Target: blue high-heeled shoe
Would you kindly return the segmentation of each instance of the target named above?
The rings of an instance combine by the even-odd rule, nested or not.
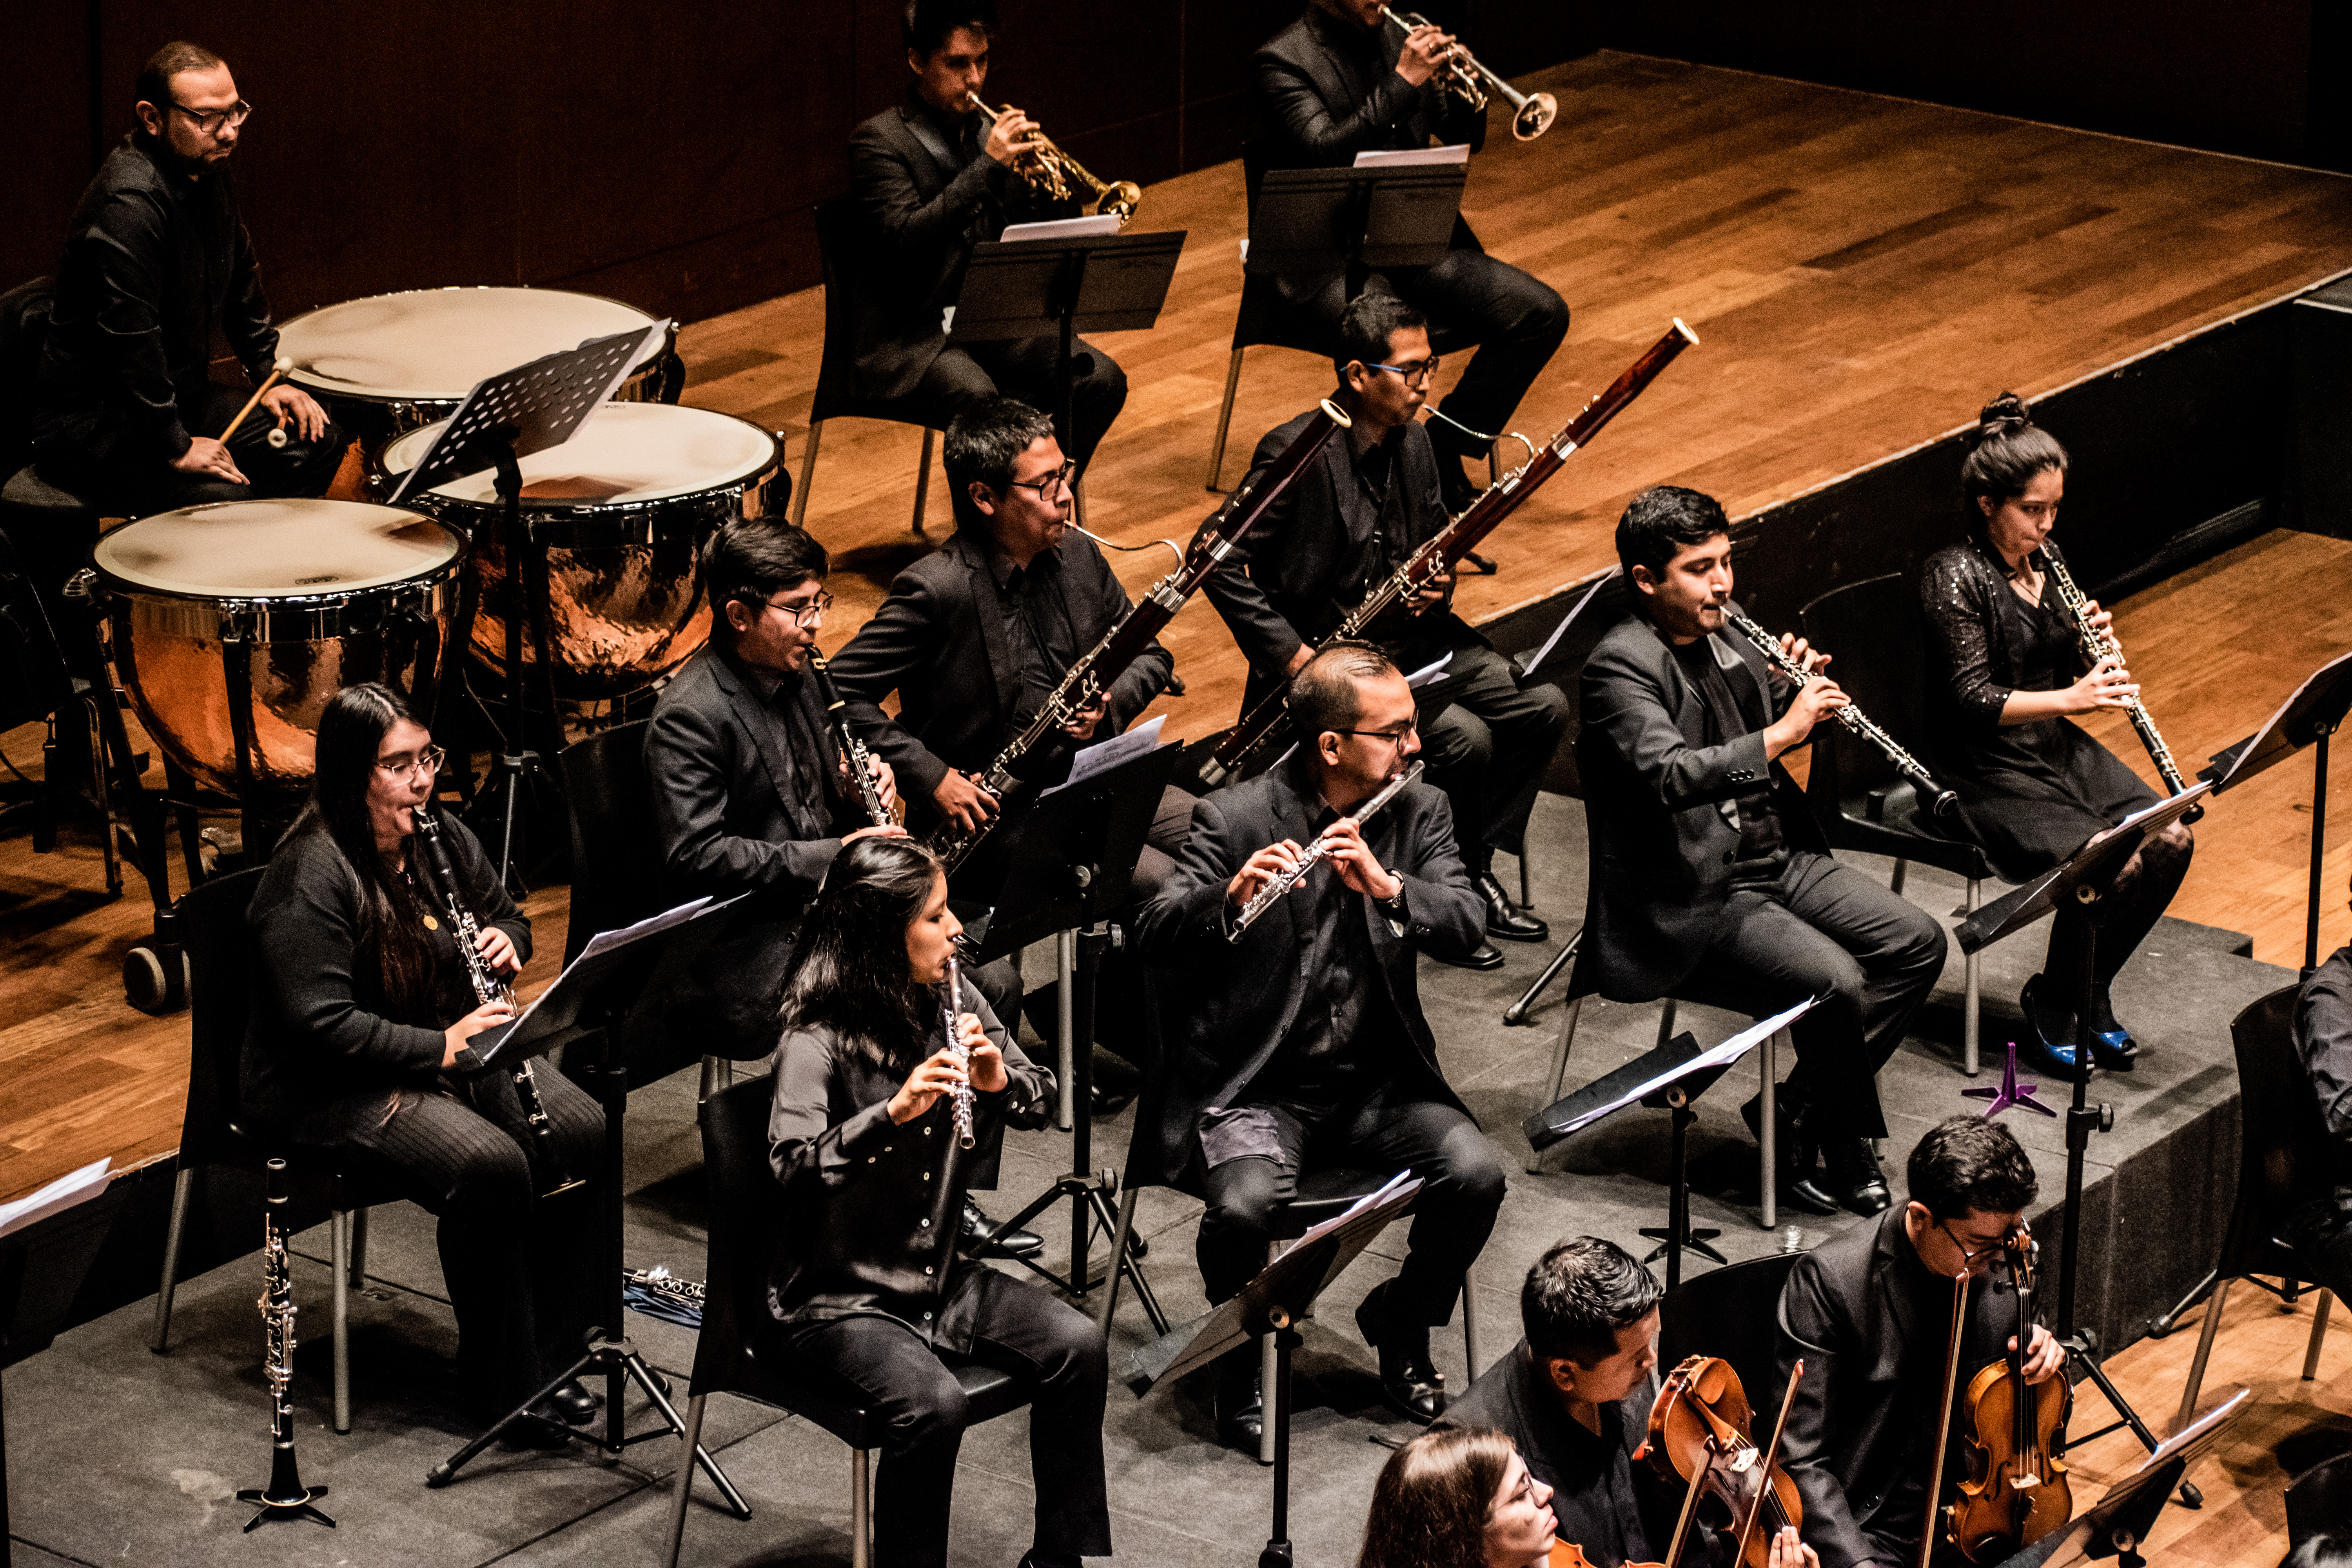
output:
[[[2137,1043],[2128,1030],[2114,1018],[2110,1010],[2106,1016],[2115,1026],[2111,1028],[2092,1028],[2092,1054],[2094,1063],[2102,1069],[2124,1074],[2136,1069],[2137,1050]]]
[[[2043,1025],[2043,1010],[2037,999],[2037,987],[2042,978],[2038,974],[2025,984],[2019,997],[2026,1038],[2020,1043],[2021,1054],[2042,1072],[2072,1081],[2077,1074],[2077,1053],[2074,1044],[2051,1041]],[[2094,1047],[2094,1061],[2098,1060],[2097,1048]]]

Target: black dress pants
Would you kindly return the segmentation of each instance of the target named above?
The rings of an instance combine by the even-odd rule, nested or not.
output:
[[[1489,868],[1494,849],[1519,854],[1536,795],[1567,727],[1570,705],[1560,689],[1546,682],[1523,687],[1517,668],[1464,627],[1445,675],[1418,692],[1422,755],[1427,764],[1427,782],[1449,795],[1457,842],[1474,878]]]
[[[944,428],[957,414],[987,397],[1001,395],[1020,399],[1059,420],[1055,374],[1059,342],[1050,337],[952,344],[941,352],[906,402],[907,416]],[[1072,406],[1073,428],[1066,455],[1083,470],[1125,403],[1128,388],[1125,374],[1108,353],[1080,337],[1074,342]]]
[[[240,486],[210,474],[182,473],[151,454],[127,451],[127,434],[104,427],[79,439],[48,437],[37,443],[37,467],[43,478],[111,515],[140,516],[215,502],[323,495],[333,480],[352,438],[331,421],[320,440],[307,441],[289,425],[285,447],[273,448],[267,440],[275,420],[257,407],[228,441],[235,464],[253,483]],[[184,426],[192,435],[216,437],[252,394],[213,383],[180,411]]]
[[[580,1356],[591,1321],[603,1248],[596,1237],[596,1181],[605,1124],[601,1106],[564,1075],[541,1065],[535,1077],[562,1169],[589,1184],[551,1198],[540,1197],[557,1179],[538,1150],[507,1073],[494,1068],[463,1083],[457,1093],[406,1089],[390,1119],[359,1118],[360,1130],[331,1144],[361,1184],[410,1199],[439,1216],[436,1242],[458,1332],[457,1385],[479,1395],[482,1411],[509,1409]]]
[[[1827,856],[1792,850],[1779,876],[1734,887],[1724,907],[1715,940],[1674,994],[1687,1001],[1763,1016],[1812,997],[1824,999],[1790,1029],[1799,1060],[1783,1090],[1825,1136],[1884,1137],[1886,1131],[1874,1075],[1893,1053],[1941,972],[1949,942],[1937,921],[1860,872]]]
[[[1425,1184],[1413,1209],[1405,1259],[1387,1296],[1388,1310],[1401,1321],[1439,1326],[1449,1321],[1467,1268],[1477,1259],[1492,1230],[1507,1183],[1492,1146],[1467,1115],[1442,1102],[1414,1097],[1407,1085],[1310,1121],[1292,1107],[1268,1106],[1280,1143],[1279,1158],[1247,1154],[1208,1168],[1203,1193],[1207,1205],[1195,1251],[1210,1302],[1220,1303],[1237,1294],[1264,1267],[1275,1209],[1295,1197],[1301,1170],[1336,1166],[1371,1169],[1386,1174],[1405,1168]]]
[[[1007,1275],[975,1265],[963,1269],[949,1289],[978,1298],[956,1303],[941,1315],[972,1323],[965,1358],[1006,1372],[1021,1383],[1028,1397],[1031,1462],[1036,1500],[1034,1547],[1037,1552],[1096,1557],[1111,1555],[1102,1441],[1108,1352],[1092,1321],[1071,1307]],[[863,1405],[886,1423],[887,1436],[876,1481],[874,1559],[878,1568],[945,1568],[957,1456],[970,1413],[961,1387],[931,1343],[897,1317],[867,1315],[776,1327],[769,1337],[785,1352],[828,1366],[863,1393]]]

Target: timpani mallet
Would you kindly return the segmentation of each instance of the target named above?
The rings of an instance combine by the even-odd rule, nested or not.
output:
[[[276,360],[271,373],[224,429],[219,439],[225,447],[233,434],[272,386],[293,368],[291,358],[281,356]],[[268,439],[270,447],[282,448],[288,443],[284,429],[280,426],[270,430]]]

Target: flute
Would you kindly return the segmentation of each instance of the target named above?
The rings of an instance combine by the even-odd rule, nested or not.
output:
[[[967,1151],[974,1147],[973,1110],[973,1092],[970,1082],[971,1051],[961,1043],[960,1017],[961,1005],[960,968],[952,951],[947,960],[946,995],[942,1006],[948,1049],[966,1074],[965,1079],[950,1090],[954,1131],[959,1147]]]
[[[1252,922],[1301,881],[1309,870],[1329,854],[1333,839],[1328,831],[1307,846],[1293,867],[1266,882],[1243,907],[1228,940],[1237,944]],[[1347,815],[1360,826],[1385,807],[1397,795],[1422,776],[1425,764],[1417,759],[1406,772],[1390,780],[1386,785],[1361,806]]]

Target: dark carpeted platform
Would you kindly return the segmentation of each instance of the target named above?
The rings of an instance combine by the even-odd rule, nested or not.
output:
[[[18,1563],[577,1563],[656,1562],[676,1445],[646,1442],[618,1463],[570,1455],[487,1455],[447,1489],[426,1490],[424,1472],[465,1439],[443,1396],[454,1338],[427,1216],[405,1204],[375,1211],[366,1294],[353,1301],[354,1431],[330,1431],[324,1230],[303,1236],[299,1458],[341,1529],[281,1522],[246,1537],[233,1489],[266,1479],[269,1455],[253,1255],[184,1284],[168,1358],[145,1348],[152,1302],[135,1302],[83,1325],[5,1374],[12,1529]],[[2080,1315],[2114,1346],[2132,1339],[2210,1265],[2234,1186],[2238,1124],[2228,1020],[2292,974],[2248,961],[2232,934],[2168,921],[2118,983],[2118,1007],[2145,1045],[2140,1071],[2094,1084],[2116,1122],[2091,1144]],[[1578,1136],[1555,1173],[1528,1176],[1519,1124],[1543,1089],[1561,1011],[1557,991],[1523,1029],[1498,1021],[1550,950],[1513,947],[1507,968],[1483,976],[1425,963],[1423,984],[1450,1076],[1505,1154],[1513,1185],[1478,1276],[1487,1357],[1513,1343],[1520,1275],[1551,1240],[1586,1231],[1627,1243],[1664,1216],[1666,1115],[1637,1109]],[[1107,1426],[1119,1557],[1176,1566],[1246,1562],[1264,1542],[1271,1478],[1250,1458],[1217,1448],[1198,1381],[1137,1397],[1115,1383]],[[1303,1565],[1351,1563],[1383,1436],[1409,1430],[1381,1406],[1351,1309],[1395,1265],[1392,1247],[1363,1258],[1335,1285],[1300,1356],[1291,1531]],[[702,1484],[688,1521],[686,1562],[738,1565],[847,1562],[847,1452],[807,1424],[729,1396],[713,1401],[706,1438],[756,1510],[749,1523],[727,1517]],[[629,1121],[629,1261],[700,1277],[704,1201],[690,1072],[638,1093]],[[1010,1566],[1028,1543],[1031,1499],[1024,1414],[970,1434],[957,1487],[956,1562]],[[1694,1222],[1722,1229],[1721,1250],[1738,1259],[1785,1245],[1756,1224],[1756,1155],[1737,1112],[1754,1079],[1745,1068],[1702,1101],[1693,1132]],[[1974,1103],[1959,1096],[1960,965],[1956,954],[1920,1029],[1884,1074],[1892,1178],[1922,1129]],[[1575,802],[1546,795],[1538,808],[1534,856],[1539,908],[1565,939],[1583,901],[1582,818]],[[1206,1310],[1191,1255],[1199,1205],[1159,1190],[1139,1204],[1151,1277],[1178,1322]],[[1657,1008],[1586,1005],[1568,1081],[1585,1082],[1649,1046]],[[2040,961],[2039,930],[1988,954],[1984,987],[1988,1068],[2013,1022],[2016,987]],[[1049,1183],[1067,1157],[1062,1135],[1017,1136],[991,1211],[1004,1215]],[[2053,1210],[2063,1186],[2063,1123],[2011,1111]],[[639,1348],[680,1382],[692,1356],[688,1331],[633,1318]],[[1915,868],[1908,896],[1948,918],[1960,887]],[[1115,1370],[1150,1331],[1129,1295],[1115,1329]],[[1097,1127],[1096,1163],[1118,1163],[1132,1112]],[[1713,1041],[1740,1021],[1692,1008],[1681,1025]],[[1465,1360],[1458,1321],[1440,1337],[1440,1363],[1458,1381]],[[1783,1211],[1807,1246],[1852,1219],[1817,1220]],[[2054,1213],[2037,1225],[2055,1265]]]

